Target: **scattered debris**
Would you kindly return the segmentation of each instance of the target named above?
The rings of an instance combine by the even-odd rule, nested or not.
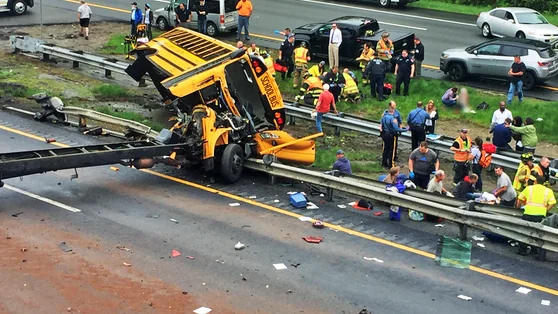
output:
[[[349,206],[352,206],[357,205],[357,202],[356,201],[348,203]]]
[[[300,220],[303,221],[307,222],[305,221],[311,221],[312,219],[311,217],[303,216],[297,218]]]
[[[176,219],[172,219],[171,217],[170,221],[175,223],[178,224],[179,223]]]
[[[306,237],[302,237],[306,242],[311,243],[319,244],[323,239],[322,237],[316,236],[318,237],[312,236],[308,236]]]
[[[279,199],[275,199],[274,202],[274,203],[278,203],[281,201]]]
[[[186,256],[186,258],[193,260],[194,260],[194,257],[192,256]]]
[[[149,214],[145,216],[148,218],[152,218],[157,219],[161,216],[159,215],[153,214]]]
[[[521,287],[519,288],[515,291],[523,294],[527,294],[533,290],[523,287]]]
[[[342,209],[345,209],[347,206],[343,204],[338,204],[337,206]]]
[[[380,216],[384,213],[382,212],[376,212],[372,215],[376,216]]]
[[[541,300],[541,305],[550,306],[550,301],[548,300]]]
[[[46,143],[52,143],[56,142],[56,139],[52,138],[45,138],[47,137],[44,138]]]
[[[182,292],[183,295],[187,295],[189,293],[185,291]]]
[[[287,267],[284,263],[280,263],[278,264],[273,264],[273,265],[276,269],[277,270],[282,270],[287,269]]]
[[[315,221],[313,224],[313,227],[318,229],[322,229],[324,226],[323,222],[318,220],[319,221]]]
[[[132,265],[130,263],[124,262],[123,261],[123,266],[131,267],[130,266]]]
[[[325,195],[321,193],[319,196],[321,197],[325,197]]]
[[[16,217],[16,218],[20,215],[24,213],[22,212],[18,212],[20,213],[12,214],[12,217]]]
[[[206,314],[212,311],[212,309],[205,307],[201,307],[193,311],[194,313],[199,314]]]
[[[297,192],[291,191],[286,193],[289,195],[291,195],[299,193]]]
[[[384,261],[374,257],[373,258],[367,257],[363,257],[364,260],[370,261],[374,261],[380,263],[384,263]]]
[[[240,206],[240,203],[229,203],[229,206],[234,207]]]
[[[245,225],[241,226],[241,228],[251,228],[251,226],[249,225]]]
[[[307,204],[306,208],[311,210],[315,209],[319,209],[319,207],[313,203],[311,202],[307,202]]]
[[[473,298],[468,296],[462,295],[458,295],[457,297],[464,300],[469,301]]]
[[[124,246],[116,246],[116,248],[121,250],[130,251],[130,249]]]
[[[485,245],[481,243],[476,243],[477,245],[478,246],[482,248],[485,248]]]
[[[245,244],[241,243],[242,242],[237,242],[234,247],[235,247],[235,250],[241,250],[245,248]]]
[[[26,248],[22,248],[21,250],[22,252],[26,252],[28,250]]]
[[[291,291],[290,289],[286,291],[287,294],[291,294],[292,293],[292,289]]]
[[[61,242],[59,245],[60,248],[65,252],[71,252],[72,250],[65,242]]]
[[[250,199],[257,199],[257,196],[253,195],[248,197]]]
[[[176,257],[181,256],[181,253],[179,251],[175,250],[173,250],[171,255],[172,257]]]
[[[266,288],[269,288],[269,285],[266,285]]]
[[[484,241],[485,238],[483,237],[477,236],[473,236],[472,239],[478,241]]]
[[[443,227],[443,224],[436,224],[435,227]]]
[[[537,121],[543,121],[543,118],[540,118],[540,117],[535,120]]]
[[[225,263],[224,259],[223,261],[221,261],[218,259],[216,260],[215,261],[215,262],[223,264],[225,264]]]
[[[296,268],[302,264],[299,263],[295,263],[297,264],[291,263],[290,265]]]
[[[25,259],[21,261],[24,263],[28,261]]]
[[[243,281],[247,281],[247,278],[246,277],[242,277],[242,278]]]
[[[119,171],[119,168],[114,166],[112,166],[111,165],[110,170],[115,171]]]

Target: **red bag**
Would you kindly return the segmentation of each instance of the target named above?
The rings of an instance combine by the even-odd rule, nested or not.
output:
[[[274,68],[276,72],[285,73],[287,72],[288,68],[277,63],[275,63],[274,66]]]
[[[392,91],[392,84],[386,83],[384,83],[383,90],[384,95],[391,95]]]

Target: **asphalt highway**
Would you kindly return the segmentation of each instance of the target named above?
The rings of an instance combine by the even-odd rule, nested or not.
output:
[[[367,216],[339,208],[334,204],[320,204],[320,210],[292,210],[284,190],[259,183],[248,175],[239,183],[232,186],[202,183],[202,175],[167,168],[139,171],[119,166],[120,171],[113,171],[106,166],[87,169],[78,169],[79,179],[69,180],[74,171],[61,171],[5,181],[9,186],[24,190],[23,194],[8,188],[0,189],[0,219],[8,219],[15,209],[24,208],[26,216],[32,217],[39,213],[60,229],[134,249],[129,261],[138,270],[153,273],[165,282],[175,285],[210,307],[212,303],[229,304],[232,311],[239,313],[358,313],[364,306],[374,313],[554,313],[558,298],[558,285],[555,271],[527,260],[523,261],[474,247],[471,269],[444,268],[435,265],[432,258],[436,245],[436,235],[389,222],[386,217]],[[0,111],[0,152],[17,151],[69,145],[86,145],[109,140],[83,136],[73,129],[47,125]],[[302,215],[310,216],[334,223],[335,228],[318,230],[296,218]],[[308,244],[300,238],[311,235],[324,237],[321,244]],[[534,290],[525,295],[514,291],[523,285]],[[244,250],[236,251],[233,246],[239,241],[248,245]],[[58,144],[45,144],[43,137],[54,137]],[[288,269],[276,270],[272,264],[284,263]],[[173,249],[181,252],[183,256],[168,258]],[[551,307],[541,305],[541,300],[550,300]],[[460,300],[459,295],[471,297],[470,301]],[[381,262],[370,261],[363,258],[378,258]],[[53,205],[45,200],[55,200],[60,205]],[[76,213],[67,208],[80,209]],[[237,201],[241,206],[231,207]],[[160,215],[152,219],[147,215]],[[256,194],[255,200],[247,197]]]

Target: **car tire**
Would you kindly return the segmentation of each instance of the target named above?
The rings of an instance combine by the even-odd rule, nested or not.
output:
[[[533,89],[536,85],[536,77],[534,73],[530,71],[525,72],[522,79],[523,85],[522,89],[529,91]]]
[[[15,15],[20,15],[24,14],[27,10],[27,4],[22,0],[17,0],[12,3],[12,5],[11,12]]]
[[[484,23],[481,28],[481,34],[486,38],[490,38],[492,37],[491,28],[489,24],[488,23]]]
[[[210,21],[208,21],[206,27],[206,34],[209,36],[214,37],[218,32],[217,26],[212,22]]]
[[[461,63],[457,62],[454,62],[449,65],[448,69],[448,73],[452,81],[461,81],[465,78],[466,74],[466,71],[464,67]]]
[[[400,1],[401,2],[397,3],[397,7],[401,9],[405,7],[406,7],[407,3],[408,2]]]
[[[516,37],[519,38],[526,38],[525,34],[524,33],[520,31],[521,32],[516,33]]]
[[[234,183],[238,181],[242,175],[243,165],[244,156],[242,148],[237,144],[228,144],[224,150],[222,155],[221,162],[221,167],[220,171],[223,178],[230,183]]]
[[[169,29],[169,24],[165,18],[161,17],[159,17],[156,22],[157,28],[163,31],[165,31]]]
[[[378,1],[381,7],[387,8],[391,6],[391,0],[380,0]]]

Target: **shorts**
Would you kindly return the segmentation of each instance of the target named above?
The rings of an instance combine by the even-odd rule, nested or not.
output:
[[[89,27],[90,18],[84,18],[80,19],[80,26],[83,27]]]

